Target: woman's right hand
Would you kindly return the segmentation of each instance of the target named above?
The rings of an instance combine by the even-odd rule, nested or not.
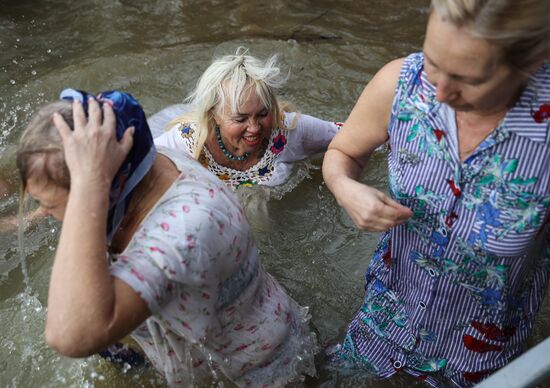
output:
[[[338,194],[334,193],[338,202],[346,211],[355,224],[359,229],[374,232],[382,232],[403,223],[411,217],[413,213],[410,209],[400,204],[375,188],[371,187],[352,179],[346,179],[345,183],[341,185]]]
[[[54,114],[54,122],[59,131],[63,141],[65,160],[71,175],[71,190],[74,183],[81,180],[89,185],[109,188],[112,181],[117,171],[132,147],[134,127],[128,128],[119,142],[116,137],[116,118],[113,109],[109,103],[104,103],[102,108],[95,99],[91,98],[88,102],[88,117],[86,117],[82,104],[78,100],[74,100],[73,107],[74,130],[72,130],[59,114]]]

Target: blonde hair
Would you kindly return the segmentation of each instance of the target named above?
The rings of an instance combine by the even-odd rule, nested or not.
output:
[[[33,176],[55,184],[66,189],[70,189],[70,175],[65,161],[62,140],[58,131],[53,122],[53,114],[57,112],[62,116],[69,126],[73,128],[72,106],[70,102],[62,100],[47,104],[41,108],[34,115],[22,134],[20,139],[16,157],[16,161],[21,180],[21,201],[23,200],[28,180]]]
[[[503,51],[503,59],[510,67],[520,70],[525,70],[550,58],[550,22],[549,18],[550,0],[431,0],[431,7],[442,19],[449,22],[458,27],[467,27],[474,36],[492,42]]]
[[[287,76],[283,75],[277,63],[277,55],[273,55],[266,60],[262,61],[248,54],[248,49],[239,46],[234,55],[227,55],[215,60],[205,71],[200,78],[195,89],[187,99],[194,107],[194,111],[174,120],[169,124],[187,123],[190,119],[196,123],[198,132],[194,146],[193,157],[198,160],[208,136],[213,136],[215,125],[214,115],[223,114],[227,105],[233,112],[237,112],[244,99],[248,97],[250,92],[254,90],[256,94],[275,119],[273,124],[275,128],[283,123],[282,107],[277,100],[275,91],[281,88],[287,80]]]

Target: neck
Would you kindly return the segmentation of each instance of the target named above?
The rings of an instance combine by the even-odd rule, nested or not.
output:
[[[114,253],[121,253],[126,247],[146,216],[172,184],[179,175],[179,172],[173,162],[163,155],[158,153],[150,170],[136,187],[134,191],[126,213],[117,232],[113,238],[111,248]]]

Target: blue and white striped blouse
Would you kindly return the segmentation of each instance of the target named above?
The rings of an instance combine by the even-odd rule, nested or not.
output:
[[[544,65],[532,78],[519,100],[499,125],[464,162],[459,159],[454,110],[435,100],[435,87],[429,83],[423,70],[423,54],[417,53],[406,58],[397,87],[389,130],[390,148],[388,163],[391,196],[414,212],[411,220],[383,234],[367,271],[364,302],[348,329],[346,337],[335,356],[347,365],[369,370],[382,377],[388,377],[402,369],[435,386],[452,382],[461,386],[469,386],[504,365],[521,352],[546,290],[550,266],[550,241],[546,226],[550,203],[550,66]]]

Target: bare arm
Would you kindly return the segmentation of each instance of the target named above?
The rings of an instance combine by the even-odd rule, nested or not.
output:
[[[46,338],[48,343],[59,352],[67,356],[78,357],[91,355],[127,334],[147,318],[150,313],[144,301],[126,284],[110,275],[106,255],[106,224],[109,201],[109,190],[113,177],[132,145],[132,130],[127,130],[121,142],[117,142],[114,131],[115,125],[114,113],[108,104],[104,104],[104,119],[102,124],[100,106],[92,99],[89,103],[89,122],[85,117],[81,104],[76,102],[73,107],[75,130],[71,130],[59,115],[53,117],[63,139],[66,161],[71,174],[71,187],[50,282],[46,328]]]
[[[330,144],[323,162],[323,177],[328,187],[334,195],[340,205],[345,209],[357,226],[361,229],[372,231],[384,231],[403,222],[412,215],[411,211],[390,198],[378,190],[358,182],[360,176],[374,150],[388,140],[387,131],[391,114],[392,103],[401,65],[404,61],[400,58],[384,66],[367,85],[343,127]]]

